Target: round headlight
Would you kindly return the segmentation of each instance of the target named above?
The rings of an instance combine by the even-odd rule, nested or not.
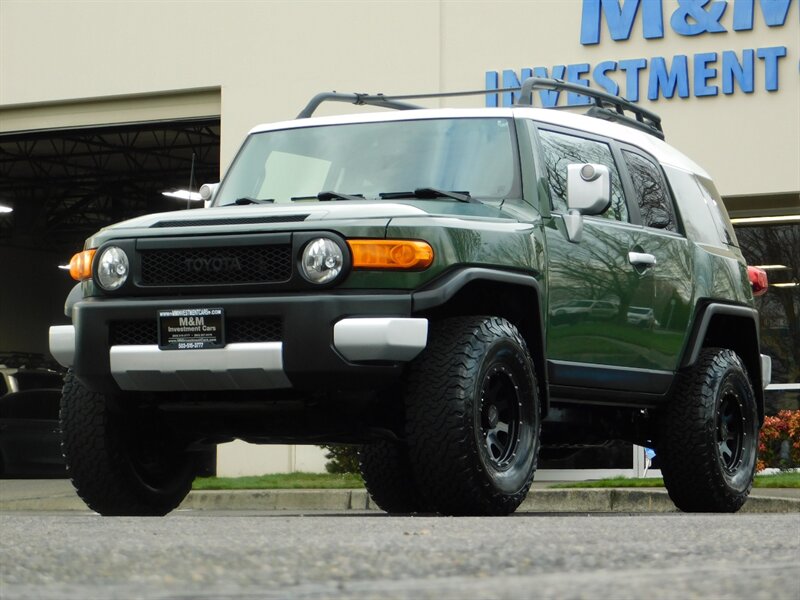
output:
[[[313,283],[322,284],[332,281],[341,273],[344,262],[343,252],[337,243],[327,238],[316,238],[308,243],[303,252],[301,263],[301,270],[304,278]]]
[[[129,261],[127,256],[121,248],[114,246],[109,246],[103,250],[97,262],[97,280],[100,286],[105,290],[110,291],[115,290],[122,286],[127,279],[129,272]]]

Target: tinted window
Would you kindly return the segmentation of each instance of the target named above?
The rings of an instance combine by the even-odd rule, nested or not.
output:
[[[498,200],[521,197],[512,121],[508,119],[486,118],[455,118],[316,126],[255,133],[248,138],[225,178],[216,200],[219,205],[231,204],[241,197],[271,199],[279,203],[301,200],[316,201],[318,192],[331,191],[376,198],[382,193],[405,192],[427,187],[466,192],[479,199]]]
[[[665,181],[659,168],[651,161],[635,153],[625,151],[623,152],[636,194],[641,214],[642,222],[645,226],[677,231],[677,222],[673,211]]]
[[[719,193],[711,180],[699,177],[695,177],[698,183],[714,222],[721,239],[727,244],[732,245],[737,245],[736,237]]]
[[[621,184],[619,173],[609,146],[604,143],[564,134],[541,130],[540,134],[553,210],[567,212],[567,165],[572,164],[594,163],[608,166],[611,177],[612,199],[610,207],[600,216],[621,221],[629,221],[628,212]]]

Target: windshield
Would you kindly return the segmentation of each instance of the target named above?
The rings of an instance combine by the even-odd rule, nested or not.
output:
[[[480,200],[521,197],[511,119],[500,118],[461,118],[349,124],[290,129],[252,134],[246,141],[217,194],[216,205],[264,201],[279,203],[326,200],[377,199],[384,193],[396,198],[398,193],[424,189],[463,193]],[[449,199],[453,197],[434,193],[431,197]],[[316,197],[322,192],[335,192],[321,197]]]

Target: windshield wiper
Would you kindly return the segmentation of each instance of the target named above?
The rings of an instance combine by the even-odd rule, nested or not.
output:
[[[354,195],[342,193],[334,191],[322,191],[317,194],[316,198],[321,201],[339,200],[343,200],[360,201],[365,199],[363,194],[354,194]]]
[[[414,197],[421,199],[440,199],[445,198],[467,203],[474,203],[479,202],[472,198],[469,192],[465,191],[449,191],[431,187],[416,188],[413,192],[387,192],[378,194],[383,199],[394,199]]]
[[[237,199],[234,203],[236,205],[262,204],[270,204],[274,203],[274,199],[261,199],[249,197],[242,197]]]
[[[359,201],[366,200],[362,193],[353,195],[332,191],[323,191],[315,195],[291,197],[291,201],[310,201],[317,200],[321,201],[340,200],[348,200]]]

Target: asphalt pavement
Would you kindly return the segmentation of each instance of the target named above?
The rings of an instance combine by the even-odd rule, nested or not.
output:
[[[364,489],[341,490],[331,489],[311,489],[307,490],[258,490],[192,491],[177,510],[208,511],[265,510],[276,511],[366,511],[379,510]],[[640,488],[572,489],[552,488],[553,482],[537,482],[517,512],[528,513],[666,513],[678,511],[663,488]],[[25,479],[2,479],[0,483],[0,511],[89,511],[77,494],[68,479],[35,480]],[[741,512],[764,513],[800,513],[800,489],[787,489],[755,488]]]

